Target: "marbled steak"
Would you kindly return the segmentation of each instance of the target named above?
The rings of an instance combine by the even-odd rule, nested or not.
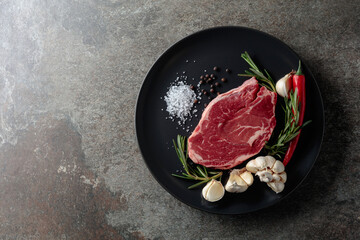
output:
[[[238,87],[220,95],[210,102],[210,103],[204,111],[198,125],[188,139],[188,146],[189,156],[192,161],[198,164],[218,169],[228,169],[232,168],[260,152],[266,142],[271,136],[276,124],[275,113],[275,108],[277,97],[276,93],[260,86],[255,78],[251,78]]]

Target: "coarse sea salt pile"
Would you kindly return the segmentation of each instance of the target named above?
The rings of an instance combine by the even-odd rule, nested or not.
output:
[[[184,124],[188,119],[191,115],[191,110],[194,104],[194,100],[196,99],[196,95],[193,90],[191,90],[190,86],[186,84],[182,81],[178,81],[175,85],[170,86],[168,91],[164,97],[164,99],[167,105],[166,111],[170,114],[169,118],[173,120],[178,117],[179,121],[179,124]]]

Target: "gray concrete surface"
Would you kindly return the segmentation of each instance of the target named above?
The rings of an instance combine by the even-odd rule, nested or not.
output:
[[[0,8],[0,239],[239,239],[360,239],[360,156],[359,152],[360,60],[360,1],[302,1],[223,1],[210,0],[198,1],[176,0],[159,1],[75,0],[1,0]],[[309,176],[297,191],[279,205],[256,213],[238,216],[213,215],[193,209],[173,198],[154,180],[143,161],[136,143],[133,120],[136,97],[147,71],[160,54],[175,42],[196,31],[221,25],[235,25],[251,27],[272,34],[289,45],[307,62],[317,79],[324,99],[326,119],[326,132],[320,156]]]

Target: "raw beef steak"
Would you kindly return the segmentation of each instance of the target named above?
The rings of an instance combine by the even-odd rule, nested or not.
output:
[[[211,101],[203,113],[200,121],[188,140],[188,145],[189,157],[194,162],[209,167],[220,169],[228,169],[232,168],[260,152],[266,142],[270,137],[276,124],[275,113],[275,108],[277,97],[276,93],[259,86],[256,78],[251,78],[238,87],[220,95]]]

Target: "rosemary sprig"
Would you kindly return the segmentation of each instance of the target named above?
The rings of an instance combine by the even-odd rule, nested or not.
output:
[[[209,169],[204,166],[198,165],[191,166],[188,162],[188,153],[186,141],[186,137],[185,136],[177,135],[177,141],[173,140],[174,147],[178,157],[182,165],[185,172],[182,172],[182,175],[174,174],[171,175],[173,176],[185,179],[192,180],[201,181],[188,187],[188,189],[192,189],[208,182],[212,179],[216,179],[221,177],[223,173],[222,171],[213,171]]]
[[[262,86],[264,86],[270,90],[271,91],[276,92],[275,84],[273,80],[265,68],[264,70],[265,74],[259,69],[253,61],[248,53],[248,52],[245,51],[245,53],[242,53],[241,56],[250,66],[249,70],[245,70],[245,74],[238,74],[238,76],[241,76],[254,77],[258,80],[262,82],[258,83]]]
[[[300,129],[304,127],[311,122],[311,120],[307,121],[300,126],[298,126],[299,116],[299,103],[298,101],[297,88],[294,93],[292,90],[290,93],[290,98],[284,98],[285,103],[285,107],[283,107],[285,114],[285,122],[284,120],[285,125],[278,136],[276,143],[272,145],[266,143],[265,148],[268,152],[268,155],[275,155],[281,158],[281,155],[284,155],[286,152],[288,147],[288,143],[293,139],[300,133]]]

